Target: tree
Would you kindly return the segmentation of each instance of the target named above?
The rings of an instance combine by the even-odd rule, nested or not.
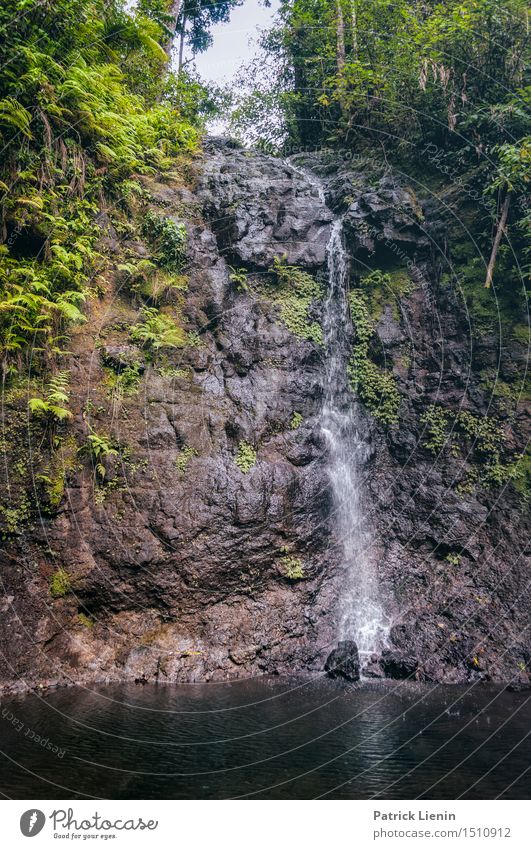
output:
[[[179,35],[178,68],[178,73],[181,73],[184,62],[184,49],[186,44],[190,47],[193,55],[203,52],[212,44],[212,37],[210,30],[214,24],[229,21],[231,10],[242,4],[244,0],[219,0],[215,3],[210,0],[176,0],[180,6],[178,11],[176,28]]]

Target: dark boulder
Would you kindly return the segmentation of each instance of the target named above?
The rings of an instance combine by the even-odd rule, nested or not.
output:
[[[418,668],[418,662],[415,657],[393,650],[385,650],[382,654],[381,663],[386,677],[394,679],[414,679]]]
[[[339,642],[338,647],[331,652],[326,661],[324,669],[330,678],[342,678],[349,681],[355,681],[359,680],[360,674],[360,665],[358,649],[354,641],[349,640]]]

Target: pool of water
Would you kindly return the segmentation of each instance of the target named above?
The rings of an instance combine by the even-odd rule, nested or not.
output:
[[[334,798],[412,798],[439,799],[474,798],[530,798],[530,694],[510,693],[484,684],[462,687],[392,682],[350,685],[319,678],[264,678],[229,683],[164,686],[117,685],[88,689],[75,687],[2,700],[0,708],[1,792],[10,798],[174,798],[178,799],[271,798],[287,799]]]

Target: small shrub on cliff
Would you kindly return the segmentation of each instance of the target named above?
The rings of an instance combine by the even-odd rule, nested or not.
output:
[[[239,290],[247,291],[249,290],[248,275],[248,271],[244,268],[237,268],[230,267],[230,272],[229,276],[230,280],[234,283]]]
[[[235,462],[241,472],[245,474],[249,472],[252,467],[256,464],[257,455],[255,450],[252,445],[242,440],[239,444]]]
[[[150,210],[145,216],[142,228],[143,235],[147,237],[154,246],[154,255],[159,264],[164,268],[170,271],[179,272],[184,266],[187,236],[185,224],[176,222],[172,219],[158,214]]]
[[[114,447],[110,438],[104,435],[91,431],[87,438],[87,444],[81,447],[78,452],[87,454],[93,463],[96,476],[102,480],[105,478],[106,472],[104,463],[107,458],[118,455],[118,450]]]
[[[54,599],[63,597],[69,593],[71,589],[70,577],[67,571],[63,569],[59,569],[50,577],[50,593]]]
[[[142,378],[142,365],[139,363],[134,363],[117,373],[110,368],[106,378],[106,382],[109,389],[109,393],[113,398],[117,396],[132,395],[138,391],[139,385]]]
[[[188,338],[187,334],[170,316],[166,315],[151,307],[144,307],[141,311],[140,321],[130,329],[130,338],[134,343],[155,351],[165,348],[183,348],[187,344]]]
[[[421,415],[420,420],[425,428],[426,437],[423,444],[429,450],[435,454],[439,453],[446,443],[448,437],[447,432],[449,422],[448,413],[442,407],[435,405],[430,405],[425,412]]]

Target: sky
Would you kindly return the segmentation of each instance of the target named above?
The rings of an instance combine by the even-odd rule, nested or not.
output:
[[[232,10],[229,23],[218,24],[212,28],[213,44],[206,52],[195,57],[195,65],[202,78],[206,81],[226,83],[231,79],[242,64],[250,59],[253,53],[253,48],[249,43],[256,35],[258,27],[266,27],[271,21],[279,5],[278,0],[271,0],[271,8],[265,8],[259,5],[258,0],[244,0],[243,6]]]

